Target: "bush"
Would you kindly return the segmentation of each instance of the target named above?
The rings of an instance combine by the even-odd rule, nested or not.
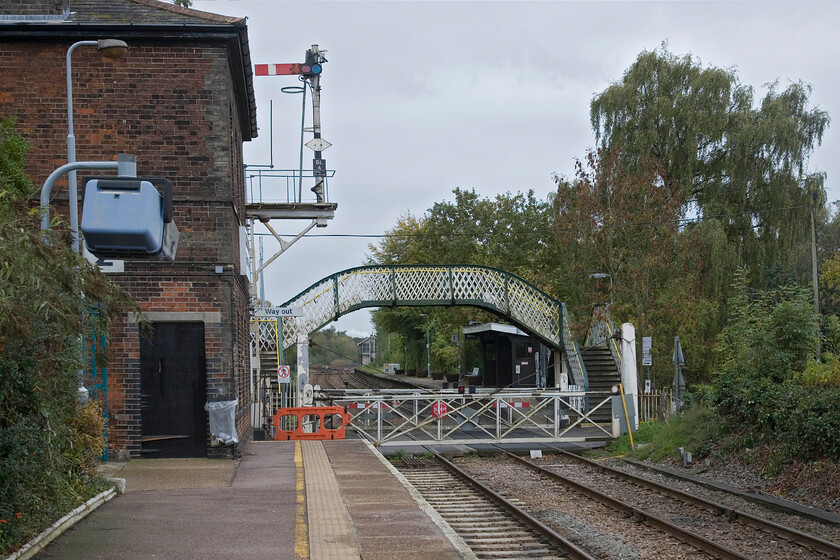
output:
[[[609,444],[608,449],[611,453],[628,454],[639,459],[648,459],[660,461],[669,456],[675,456],[677,448],[682,447],[692,451],[697,458],[704,458],[709,455],[725,431],[715,411],[707,407],[696,405],[686,409],[666,422],[642,422],[638,431],[634,432],[633,436],[636,449],[630,450],[629,437],[625,435]]]
[[[715,350],[719,363],[719,373],[711,385],[700,392],[703,401],[716,409],[721,422],[729,426],[729,432],[740,436],[743,445],[768,445],[778,447],[780,459],[817,460],[827,458],[840,461],[840,414],[840,363],[833,353],[827,351],[821,363],[812,359],[818,341],[815,317],[808,292],[798,287],[785,287],[763,292],[750,290],[747,286],[747,274],[742,270],[737,276],[733,297],[730,301],[730,322],[721,334]],[[840,332],[840,325],[834,317],[826,321],[828,329],[827,345],[833,348]]]
[[[101,414],[94,404],[79,408],[76,397],[81,380],[77,373],[88,358],[82,356],[84,336],[103,336],[113,314],[131,307],[129,297],[70,248],[69,238],[59,219],[55,218],[45,244],[38,212],[29,209],[29,201],[35,190],[22,171],[27,142],[16,132],[13,119],[0,120],[0,553],[9,553],[85,500],[103,489],[105,482],[92,475],[95,459],[104,449]]]
[[[818,362],[814,360],[810,360],[802,373],[801,378],[802,383],[807,386],[816,388],[823,387],[840,387],[840,361],[834,353],[827,352],[822,355],[822,361]]]

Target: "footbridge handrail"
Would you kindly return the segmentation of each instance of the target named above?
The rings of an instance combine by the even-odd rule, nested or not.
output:
[[[518,276],[495,268],[471,265],[376,265],[351,268],[331,275],[317,282],[281,306],[303,309],[300,317],[284,317],[282,343],[285,349],[297,343],[299,335],[306,335],[350,312],[369,307],[421,306],[443,306],[466,305],[493,311],[554,348],[563,348],[565,305]]]

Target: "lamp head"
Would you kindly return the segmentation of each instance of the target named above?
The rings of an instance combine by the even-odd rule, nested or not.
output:
[[[609,275],[605,273],[593,273],[589,275],[590,280],[591,279],[600,279],[607,278]]]
[[[111,59],[117,59],[122,58],[126,54],[128,47],[127,43],[121,40],[115,39],[101,39],[97,41],[97,50],[105,57]]]

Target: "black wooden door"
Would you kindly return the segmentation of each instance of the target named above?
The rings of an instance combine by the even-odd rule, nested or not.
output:
[[[202,457],[206,455],[207,435],[207,415],[204,409],[206,397],[206,379],[203,323],[154,323],[154,336],[149,340],[141,337],[140,359],[141,381],[141,452],[144,457]]]

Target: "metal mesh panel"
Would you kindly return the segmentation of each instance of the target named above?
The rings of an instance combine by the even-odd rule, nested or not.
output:
[[[507,313],[508,309],[506,298],[506,287],[505,274],[500,271],[478,267],[455,267],[453,271],[453,278],[454,296],[456,300],[469,301],[478,301],[495,308],[503,313]]]
[[[393,295],[391,288],[391,270],[387,268],[372,268],[357,269],[341,275],[338,280],[339,292],[339,310],[343,314],[355,306],[357,307],[366,303],[375,305],[392,300]]]
[[[279,336],[277,319],[261,319],[258,321],[260,334],[260,341],[259,348],[260,354],[267,353],[277,353],[279,345]]]
[[[396,299],[402,301],[449,301],[450,296],[448,267],[408,267],[396,269]]]
[[[283,345],[287,348],[296,343],[300,335],[307,335],[336,317],[335,302],[334,277],[329,277],[315,285],[287,304],[288,307],[300,307],[303,311],[303,315],[299,317],[283,318]]]
[[[536,333],[553,342],[559,344],[561,339],[559,331],[560,325],[560,309],[556,302],[543,293],[531,286],[512,277],[509,282],[508,290],[510,306],[510,316],[531,329]]]

